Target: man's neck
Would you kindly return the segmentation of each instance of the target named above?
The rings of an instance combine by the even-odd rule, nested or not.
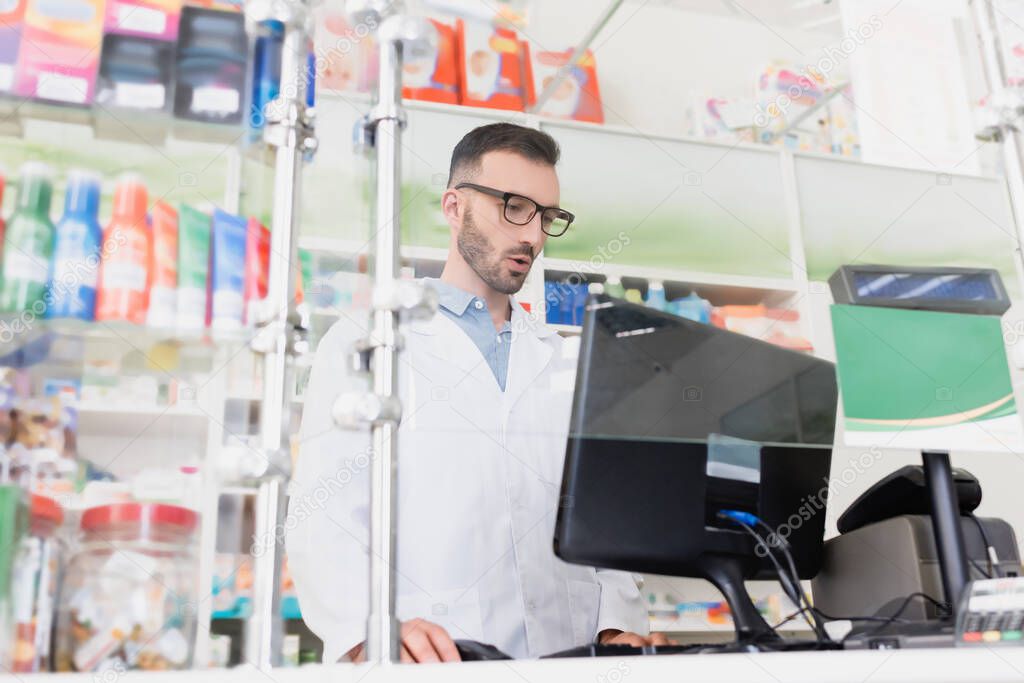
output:
[[[467,264],[454,262],[449,258],[440,276],[440,280],[480,298],[486,303],[496,330],[500,331],[506,321],[510,320],[511,312],[511,303],[509,295],[495,290],[485,283]]]

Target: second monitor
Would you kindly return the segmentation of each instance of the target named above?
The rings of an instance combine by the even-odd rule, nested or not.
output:
[[[833,364],[747,337],[601,295],[590,299],[586,312],[555,538],[557,556],[576,564],[709,579],[727,598],[741,642],[760,642],[775,638],[744,590],[743,580],[775,578],[775,567],[750,534],[720,512],[733,511],[754,515],[789,543],[799,578],[811,578],[820,567],[837,401],[836,375]]]

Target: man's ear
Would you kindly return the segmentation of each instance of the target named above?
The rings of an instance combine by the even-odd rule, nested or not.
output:
[[[441,199],[442,207],[442,211],[449,225],[453,231],[457,231],[461,225],[463,207],[461,203],[463,199],[456,190],[449,188],[442,195]]]

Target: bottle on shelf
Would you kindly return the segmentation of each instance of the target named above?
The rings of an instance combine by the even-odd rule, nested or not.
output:
[[[151,236],[146,223],[146,214],[148,197],[146,187],[137,175],[129,174],[122,177],[115,188],[112,219],[103,234],[103,251],[96,307],[96,320],[109,321],[125,321],[143,325],[147,315],[149,287],[149,265],[151,261]]]
[[[14,212],[9,220],[5,236],[5,246],[3,258],[3,281],[0,290],[0,310],[8,312],[30,312],[41,316],[45,311],[45,295],[53,252],[55,230],[49,216],[52,193],[52,172],[48,165],[37,162],[28,162],[21,167],[19,185]]]
[[[649,281],[647,298],[645,303],[649,307],[663,311],[667,309],[667,302],[665,294],[664,285],[661,281],[655,280]]]
[[[94,319],[96,304],[96,290],[99,272],[102,231],[98,221],[101,179],[98,174],[88,171],[77,170],[71,172],[68,177],[64,214],[57,225],[53,267],[50,283],[50,304],[48,310],[48,318],[76,318],[90,321]]]
[[[625,298],[625,290],[619,277],[614,275],[611,275],[607,277],[604,289],[606,294],[609,296],[617,298]]]

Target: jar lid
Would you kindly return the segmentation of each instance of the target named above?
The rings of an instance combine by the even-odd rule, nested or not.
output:
[[[60,525],[63,520],[63,512],[59,504],[51,498],[37,494],[33,494],[31,498],[31,514],[33,521],[42,521],[51,523],[54,525]]]
[[[81,529],[88,531],[102,529],[108,526],[123,523],[147,523],[152,526],[176,527],[175,531],[191,532],[197,524],[198,514],[192,510],[175,505],[163,504],[117,503],[90,508],[83,513],[81,521]]]

